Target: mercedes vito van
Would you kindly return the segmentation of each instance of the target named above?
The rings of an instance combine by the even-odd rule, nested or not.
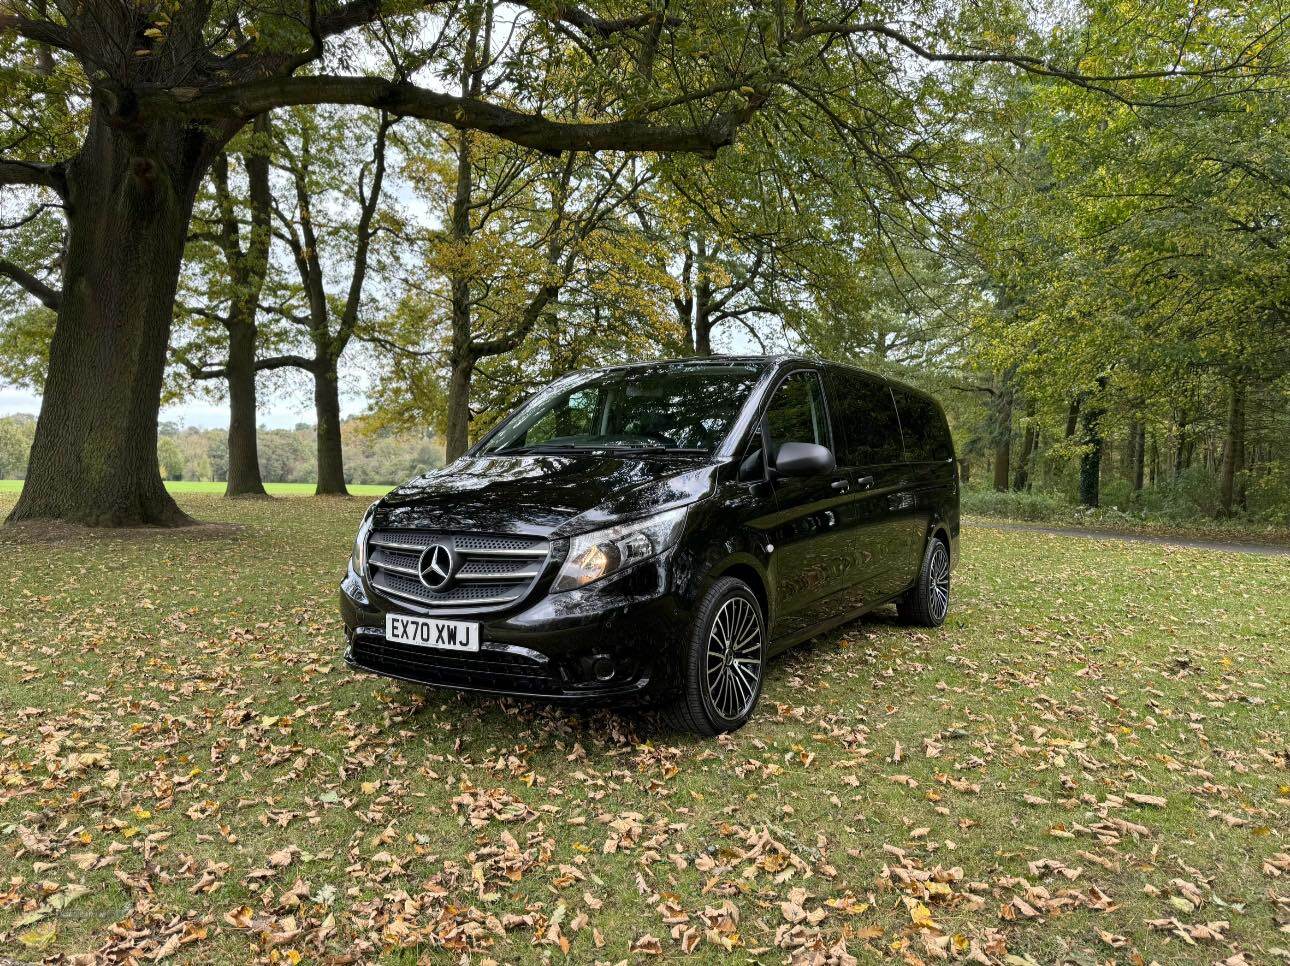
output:
[[[944,414],[932,396],[856,368],[795,357],[717,357],[621,366],[568,375],[535,395],[451,465],[405,484],[371,506],[362,520],[340,593],[349,665],[422,685],[569,701],[662,704],[678,726],[709,736],[739,728],[754,712],[771,655],[890,601],[909,623],[932,627],[945,621],[959,540],[959,481],[954,450]]]

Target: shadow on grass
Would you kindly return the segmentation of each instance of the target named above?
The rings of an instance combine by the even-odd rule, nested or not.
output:
[[[405,712],[410,723],[424,716],[430,720],[453,719],[477,739],[500,741],[514,740],[516,728],[573,745],[604,744],[613,747],[629,748],[647,742],[687,743],[709,740],[670,728],[655,706],[644,703],[619,707],[610,705],[570,706],[555,702],[417,685],[371,675],[372,682],[383,688],[391,707]],[[764,686],[784,687],[792,677],[811,678],[812,671],[824,675],[838,651],[832,645],[841,638],[870,629],[904,627],[892,607],[884,607],[802,642],[770,660]],[[769,712],[764,690],[753,718]],[[913,650],[919,645],[912,635],[908,643]]]

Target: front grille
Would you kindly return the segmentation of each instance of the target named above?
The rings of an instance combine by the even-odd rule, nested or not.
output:
[[[497,609],[516,602],[527,594],[541,573],[550,549],[549,543],[540,537],[405,530],[379,530],[369,534],[367,577],[373,589],[390,598],[414,603],[420,607],[483,610]],[[445,586],[432,590],[421,577],[422,554],[436,544],[450,548],[455,562],[451,579]]]
[[[357,664],[367,669],[432,684],[538,694],[554,693],[561,690],[561,675],[541,655],[489,648],[486,643],[478,653],[459,653],[387,641],[383,638],[361,633],[354,636],[351,655]]]

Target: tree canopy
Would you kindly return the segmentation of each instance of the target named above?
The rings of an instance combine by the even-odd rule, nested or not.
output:
[[[720,340],[805,347],[960,383],[964,392],[990,398],[990,439],[1010,441],[1014,403],[1032,427],[1074,408],[1090,439],[1125,413],[1135,433],[1164,406],[1154,387],[1217,379],[1231,399],[1228,432],[1283,374],[1280,224],[1285,185],[1280,79],[1286,18],[1272,3],[1209,11],[1165,0],[1132,12],[1110,4],[1036,11],[1017,3],[906,2],[880,12],[856,3],[689,4],[310,0],[181,4],[168,0],[6,0],[0,8],[0,183],[8,186],[0,244],[0,338],[5,376],[43,385],[43,406],[15,519],[50,516],[105,525],[185,521],[162,487],[156,453],[158,405],[173,371],[223,380],[234,409],[230,490],[257,491],[254,422],[256,373],[296,366],[315,379],[320,489],[343,489],[336,386],[344,356],[394,376],[374,389],[378,417],[435,421],[454,456],[494,411],[545,377],[592,360],[653,351],[713,352]],[[314,218],[327,193],[350,192],[353,219]],[[416,197],[410,220],[395,208]]]

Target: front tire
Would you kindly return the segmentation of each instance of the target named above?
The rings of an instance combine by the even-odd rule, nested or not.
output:
[[[897,602],[898,615],[904,621],[915,626],[936,627],[943,624],[948,613],[950,589],[950,563],[948,550],[943,540],[933,536],[928,541],[918,579],[909,592]]]
[[[676,728],[707,737],[736,730],[751,718],[762,690],[767,648],[765,624],[760,603],[746,583],[727,576],[716,581],[700,602],[687,640],[681,668],[681,693],[672,705],[665,710],[665,718]]]

